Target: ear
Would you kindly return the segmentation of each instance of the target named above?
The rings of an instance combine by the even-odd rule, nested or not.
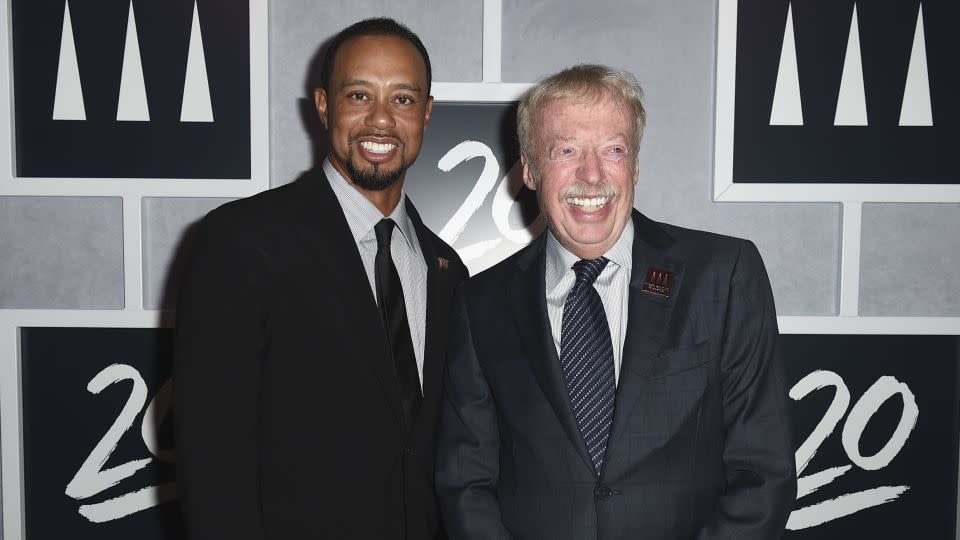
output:
[[[428,96],[426,103],[425,113],[424,120],[424,128],[426,128],[429,124],[430,119],[432,111],[432,107],[434,102],[434,96]]]
[[[531,170],[531,164],[529,159],[525,155],[521,155],[522,173],[523,181],[527,188],[534,192],[537,188],[537,183]]]
[[[326,91],[323,87],[319,87],[314,90],[315,105],[322,123],[325,128],[329,129],[328,122],[328,104]]]

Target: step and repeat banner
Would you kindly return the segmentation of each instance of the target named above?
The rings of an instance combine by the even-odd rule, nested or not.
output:
[[[16,161],[18,177],[111,178],[249,178],[251,174],[248,12],[225,0],[137,3],[137,24],[130,0],[104,0],[96,4],[58,0],[11,0]],[[960,90],[945,40],[958,9],[936,1],[901,9],[899,2],[857,2],[853,17],[820,17],[828,2],[805,4],[740,0],[734,170],[736,182],[828,183],[837,177],[869,184],[893,178],[909,183],[955,183],[958,101],[943,98]],[[790,539],[899,538],[954,539],[956,534],[960,406],[960,335],[783,335],[782,348],[786,361],[800,491],[785,536]],[[172,329],[27,327],[20,330],[23,520],[26,539],[173,540],[185,537],[177,503],[171,396]],[[474,274],[516,252],[544,230],[533,194],[522,185],[515,133],[515,103],[436,103],[420,157],[408,173],[406,188],[430,228],[455,247]],[[847,41],[857,27],[857,58],[866,76],[846,75]],[[930,77],[917,74],[920,46]],[[207,41],[197,45],[200,12]],[[927,39],[917,46],[916,29],[925,27]],[[791,46],[794,65],[780,57]],[[858,115],[861,101],[871,112]]]

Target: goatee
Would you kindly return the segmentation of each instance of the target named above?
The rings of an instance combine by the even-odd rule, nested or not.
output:
[[[409,166],[405,161],[401,148],[401,165],[396,169],[392,171],[381,171],[378,163],[374,163],[371,170],[361,170],[356,167],[353,161],[353,150],[352,144],[345,159],[341,156],[336,156],[344,166],[348,173],[352,182],[361,188],[370,191],[381,191],[388,188],[401,179]]]

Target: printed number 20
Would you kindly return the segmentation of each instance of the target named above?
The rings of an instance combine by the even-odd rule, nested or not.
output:
[[[883,376],[878,379],[853,406],[843,427],[841,441],[848,458],[863,470],[878,470],[888,465],[904,446],[916,423],[919,411],[914,395],[907,385],[890,376]],[[829,386],[835,387],[834,398],[821,420],[797,451],[795,455],[798,476],[807,466],[820,446],[833,431],[847,410],[850,402],[850,393],[842,378],[834,372],[817,370],[809,374],[794,385],[788,394],[793,400],[800,400],[811,392]],[[786,527],[792,530],[813,527],[856,512],[894,500],[907,490],[910,486],[883,486],[841,496],[792,511]],[[872,456],[863,456],[859,449],[859,441],[868,422],[884,402],[897,394],[902,397],[903,407],[899,423],[885,446]],[[799,477],[797,500],[832,482],[852,468],[850,464]]]
[[[89,393],[98,394],[112,384],[125,380],[133,381],[132,390],[117,418],[88,456],[66,487],[65,493],[72,498],[80,500],[94,496],[128,478],[151,462],[153,457],[129,461],[107,469],[103,468],[121,438],[133,425],[136,418],[146,403],[148,391],[142,376],[135,368],[124,364],[114,364],[105,368],[90,380],[87,386]],[[152,486],[118,496],[98,503],[81,505],[78,512],[92,522],[99,523],[113,520],[150,508],[175,497],[175,484],[171,482],[160,486]],[[175,459],[172,451],[160,449],[156,437],[156,430],[152,420],[159,426],[170,410],[171,400],[172,379],[168,379],[147,406],[141,424],[141,436],[148,450],[159,460],[171,462]]]

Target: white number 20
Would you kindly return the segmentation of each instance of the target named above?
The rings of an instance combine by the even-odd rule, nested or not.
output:
[[[545,221],[539,216],[526,227],[514,228],[509,224],[509,214],[523,185],[518,181],[521,169],[519,161],[500,179],[500,164],[493,152],[487,145],[481,142],[466,140],[450,149],[438,162],[438,168],[446,173],[461,163],[480,157],[484,160],[483,168],[476,183],[466,198],[438,234],[447,243],[453,245],[460,236],[469,220],[481,206],[491,191],[495,192],[491,209],[493,220],[500,237],[481,241],[459,248],[458,252],[464,262],[469,263],[482,257],[502,243],[506,239],[521,246],[525,245],[538,236],[545,228]]]
[[[878,379],[854,405],[846,419],[841,436],[842,445],[850,461],[865,470],[878,470],[888,465],[904,446],[916,423],[919,411],[914,395],[907,385],[890,376],[883,376]],[[852,465],[829,468],[806,476],[799,476],[807,466],[820,446],[834,430],[847,410],[850,402],[850,393],[842,378],[834,372],[818,370],[809,374],[794,385],[788,394],[793,400],[800,400],[811,392],[829,386],[835,387],[834,398],[820,421],[795,454],[798,478],[797,500],[832,482],[850,470]],[[875,506],[892,501],[908,490],[910,486],[882,486],[837,497],[793,511],[786,526],[792,530],[808,528]],[[859,441],[868,422],[884,402],[897,394],[902,397],[903,407],[898,425],[885,446],[872,456],[862,456],[859,447]]]
[[[132,426],[147,400],[148,390],[143,378],[135,368],[124,364],[112,364],[101,371],[88,382],[87,390],[95,395],[111,385],[124,380],[132,381],[133,386],[124,406],[111,426],[81,465],[72,479],[66,486],[65,493],[75,499],[82,500],[93,496],[132,476],[152,461],[153,457],[133,460],[108,468],[103,468],[122,437]],[[79,507],[79,513],[92,522],[99,523],[113,520],[150,508],[175,497],[175,484],[171,482],[160,486],[150,486],[93,504],[84,504]],[[159,460],[170,462],[174,460],[173,451],[160,449],[156,439],[156,429],[170,410],[172,379],[168,379],[146,408],[141,427],[141,436],[147,449]]]

